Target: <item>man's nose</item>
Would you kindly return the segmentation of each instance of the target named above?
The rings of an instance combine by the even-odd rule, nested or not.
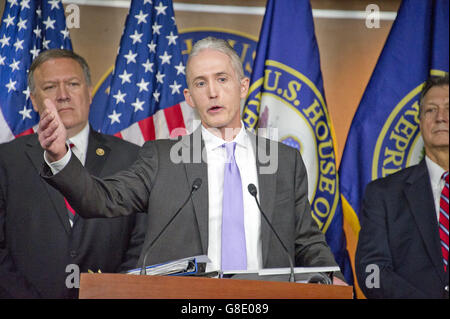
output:
[[[442,122],[443,121],[449,122],[449,108],[447,107],[439,107],[437,111],[436,117],[436,121]]]
[[[218,97],[218,92],[216,84],[215,85],[214,81],[211,81],[208,86],[209,92],[208,91],[210,100],[211,99],[214,99]]]
[[[56,99],[58,101],[63,102],[61,101],[66,101],[70,99],[70,95],[68,90],[65,84],[61,84],[59,85],[58,85],[56,93],[57,94]]]

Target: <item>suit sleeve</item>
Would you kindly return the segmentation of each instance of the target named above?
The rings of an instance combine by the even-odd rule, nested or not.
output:
[[[295,197],[296,223],[296,265],[301,266],[335,266],[337,265],[333,255],[327,243],[324,235],[320,230],[316,222],[312,217],[310,204],[308,198],[308,185],[306,168],[299,153],[296,151],[295,162]],[[338,274],[338,277],[343,278],[342,274]]]
[[[81,216],[86,218],[101,217],[111,217],[126,216],[134,213],[147,211],[147,204],[150,193],[156,174],[158,165],[156,147],[150,143],[146,143],[140,151],[136,162],[128,169],[117,173],[109,177],[101,179],[90,175],[76,157],[72,156],[68,164],[58,173],[53,175],[49,167],[45,164],[40,174],[49,184],[59,190],[68,200],[71,205]]]
[[[4,167],[0,161],[0,298],[39,298],[40,296],[36,289],[19,273],[9,252],[6,237],[6,231],[5,227],[6,223],[6,185],[4,185],[5,181],[7,180],[5,176]]]
[[[363,200],[360,216],[361,229],[359,235],[355,260],[355,265],[358,282],[362,290],[367,298],[427,298],[423,293],[415,288],[405,279],[395,273],[391,256],[388,236],[387,217],[387,205],[383,194],[390,191],[384,187],[377,186],[377,183],[372,183],[367,186]]]
[[[133,269],[138,268],[138,261],[142,250],[146,232],[147,228],[147,214],[141,213],[137,213],[134,217],[134,226],[132,232],[130,236],[129,244],[122,262],[117,272],[124,272]]]

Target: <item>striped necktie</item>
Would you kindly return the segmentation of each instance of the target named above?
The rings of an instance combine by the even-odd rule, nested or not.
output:
[[[440,201],[439,226],[439,232],[442,252],[444,265],[444,270],[447,271],[448,260],[449,246],[449,172],[447,171],[442,175],[442,179],[444,179],[445,183],[441,194]]]

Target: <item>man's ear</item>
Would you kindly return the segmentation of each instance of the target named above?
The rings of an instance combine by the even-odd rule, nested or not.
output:
[[[39,113],[39,110],[38,105],[34,96],[33,93],[30,93],[30,97],[34,111],[38,113]]]
[[[94,87],[90,86],[88,87],[89,97],[90,104],[92,104],[93,98],[93,88]]]
[[[183,90],[183,95],[184,93],[185,100],[190,107],[194,108],[196,107],[190,93],[189,88],[188,90],[187,88]]]
[[[248,77],[244,77],[241,81],[240,86],[240,95],[241,99],[242,99],[246,98],[248,93],[250,80]]]

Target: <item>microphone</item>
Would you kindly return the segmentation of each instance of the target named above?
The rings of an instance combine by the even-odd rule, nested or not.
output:
[[[202,178],[196,178],[193,183],[191,189],[191,190],[188,196],[184,202],[174,215],[171,218],[151,243],[144,256],[142,261],[140,275],[146,275],[146,261],[149,254],[149,253],[158,239],[160,238],[167,228],[177,216],[185,206],[187,203],[191,198],[194,192],[198,190],[201,186],[202,182]]]
[[[289,282],[295,282],[295,278],[293,262],[291,256],[290,256],[286,247],[271,223],[268,219],[266,215],[263,211],[257,198],[257,189],[255,185],[251,183],[248,186],[248,190],[250,194],[254,197],[258,207],[263,217],[276,237],[280,243],[285,253],[289,260],[290,267],[290,271]]]

